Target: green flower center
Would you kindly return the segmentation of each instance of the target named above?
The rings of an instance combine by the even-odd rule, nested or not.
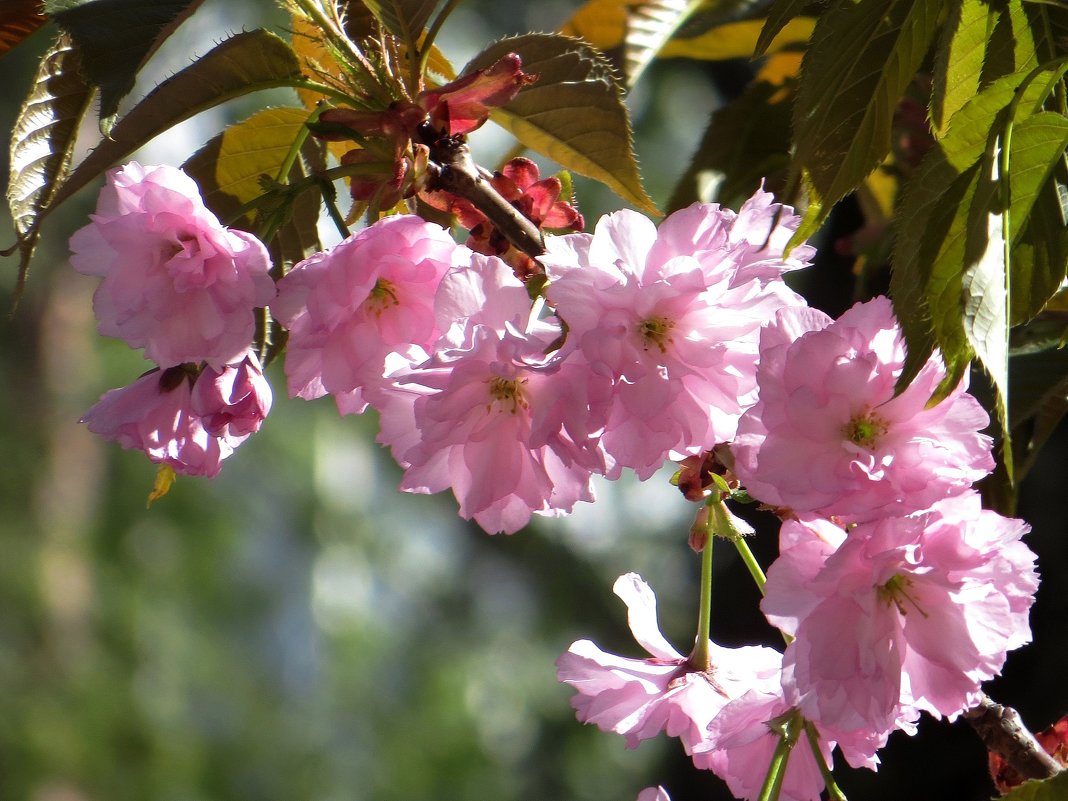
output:
[[[370,313],[380,316],[388,307],[400,305],[394,284],[387,279],[379,278],[365,302],[365,306]]]
[[[654,346],[659,349],[661,353],[666,353],[668,345],[672,342],[671,333],[675,325],[674,321],[661,317],[654,317],[641,321],[638,325],[638,334],[643,341],[645,351]]]
[[[878,595],[887,606],[894,605],[902,616],[907,615],[907,606],[911,606],[924,618],[928,617],[927,613],[922,609],[911,593],[912,589],[912,582],[909,576],[897,574],[884,584],[876,588]]]
[[[883,419],[871,412],[867,412],[851,419],[843,429],[843,436],[850,441],[859,446],[874,451],[879,439],[888,431],[888,425]]]

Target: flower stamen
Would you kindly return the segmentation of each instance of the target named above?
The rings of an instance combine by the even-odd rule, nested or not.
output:
[[[520,408],[525,409],[529,408],[522,386],[527,383],[527,379],[508,379],[498,376],[488,379],[491,401],[487,406],[487,411],[491,410],[496,401],[511,402],[510,414],[517,414]]]
[[[638,333],[644,343],[644,349],[648,351],[651,345],[657,347],[661,353],[666,353],[668,345],[672,342],[671,333],[675,326],[674,321],[661,317],[653,317],[638,322]]]

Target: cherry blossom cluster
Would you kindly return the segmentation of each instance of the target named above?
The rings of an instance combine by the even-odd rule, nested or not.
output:
[[[252,348],[255,323],[254,308],[266,306],[275,296],[270,259],[264,244],[248,233],[224,228],[202,202],[197,184],[180,170],[166,166],[146,167],[134,162],[109,173],[91,221],[71,237],[71,264],[78,272],[103,278],[93,298],[99,333],[121,339],[157,364],[130,386],[109,391],[82,418],[90,430],[185,474],[215,477],[226,457],[258,428],[271,407],[272,395]]]
[[[613,588],[627,606],[631,631],[649,658],[621,658],[580,639],[557,661],[559,679],[578,691],[571,701],[580,720],[623,735],[631,748],[661,732],[678,739],[698,767],[715,771],[740,798],[757,798],[782,751],[780,799],[818,800],[836,747],[850,765],[876,768],[877,751],[897,728],[912,732],[921,712],[952,718],[978,701],[981,683],[1000,673],[1007,652],[1029,641],[1028,613],[1037,585],[1033,553],[1020,541],[1028,526],[983,509],[972,486],[993,468],[986,413],[961,385],[932,405],[946,372],[933,355],[905,391],[895,391],[906,359],[903,340],[886,297],[857,305],[835,320],[810,307],[784,283],[784,273],[806,266],[815,252],[806,244],[784,251],[800,220],[760,190],[737,213],[701,202],[668,216],[659,226],[632,210],[606,215],[591,232],[549,236],[539,265],[545,280],[526,284],[532,266],[502,259],[506,249],[471,212],[472,246],[459,245],[449,232],[416,216],[389,216],[294,266],[276,285],[266,249],[253,235],[224,228],[205,207],[194,182],[177,169],[130,164],[110,174],[91,222],[71,239],[74,269],[103,278],[93,301],[101,333],[121,338],[157,365],[130,386],[110,391],[83,418],[89,428],[181,473],[214,476],[232,450],[260,427],[272,398],[253,350],[256,309],[265,307],[288,331],[285,373],[289,395],[309,400],[331,395],[341,415],[378,411],[380,437],[404,470],[401,489],[421,494],[452,490],[462,515],[490,532],[517,532],[535,515],[560,515],[593,498],[592,476],[619,477],[626,468],[646,480],[669,460],[685,460],[680,490],[701,505],[694,529],[740,542],[744,527],[727,509],[721,487],[740,486],[782,518],[779,558],[769,567],[761,609],[787,642],[783,653],[767,647],[724,648],[699,635],[693,653],[682,655],[659,633],[653,592],[637,574],[622,575]],[[497,181],[538,226],[581,227],[554,182],[515,162]],[[691,533],[691,541],[710,574],[711,540]],[[642,798],[667,799],[663,788],[648,788]]]
[[[896,728],[912,733],[921,712],[952,718],[979,701],[981,683],[999,674],[1008,652],[1030,641],[1028,614],[1037,586],[1034,554],[1020,541],[1028,526],[984,509],[971,485],[993,468],[990,440],[978,432],[989,422],[979,404],[959,386],[934,407],[927,404],[945,372],[933,357],[907,389],[894,395],[906,352],[888,300],[879,298],[853,307],[836,321],[808,307],[784,306],[760,332],[756,401],[740,416],[735,437],[717,452],[746,490],[781,516],[780,556],[769,569],[761,609],[788,642],[783,654],[767,648],[726,649],[707,642],[707,666],[667,645],[657,629],[653,594],[636,574],[621,577],[614,588],[627,605],[632,633],[652,658],[632,659],[606,654],[589,641],[579,640],[557,661],[559,679],[577,689],[572,703],[580,719],[625,736],[630,747],[662,731],[679,738],[697,766],[715,771],[741,799],[761,794],[775,751],[786,737],[811,743],[791,751],[779,797],[799,801],[818,800],[825,782],[816,752],[826,766],[836,745],[851,766],[876,768],[878,751]],[[727,514],[717,495],[709,524],[716,533],[737,537],[737,528],[715,522]]]

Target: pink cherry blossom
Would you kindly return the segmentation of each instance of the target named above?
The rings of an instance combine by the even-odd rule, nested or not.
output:
[[[192,377],[184,367],[173,367],[165,370],[153,369],[129,386],[108,391],[81,419],[91,431],[120,444],[123,448],[144,451],[151,461],[168,465],[181,474],[212,477],[218,474],[222,461],[233,452],[234,444],[207,431],[200,416],[192,411]]]
[[[273,396],[269,385],[264,377],[257,358],[251,353],[240,363],[225,366],[221,371],[207,366],[195,380],[191,398],[191,411],[201,418],[202,424],[209,434],[222,439],[234,448],[258,430],[271,408]]]
[[[710,723],[707,739],[692,756],[697,767],[712,770],[725,781],[733,794],[741,799],[755,799],[759,797],[781,737],[772,727],[772,722],[791,713],[791,707],[783,698],[781,690],[776,687],[750,690],[726,704]],[[823,777],[805,733],[801,731],[790,753],[780,796],[781,801],[819,801],[824,785]],[[819,743],[824,762],[830,766],[833,744],[821,739]]]
[[[794,639],[785,652],[783,682],[787,699],[818,725],[842,732],[866,731],[877,738],[914,720],[918,711],[952,717],[977,701],[981,682],[999,674],[1008,650],[1030,640],[1027,616],[1037,584],[1033,554],[1020,541],[1027,524],[982,509],[977,495],[970,493],[943,500],[927,511],[853,526],[837,548],[809,524],[788,520],[782,528],[791,544],[770,568],[762,608],[769,620]]]
[[[512,333],[502,334],[486,326],[475,325],[461,346],[437,351],[432,360],[402,379],[436,391],[412,397],[412,415],[420,440],[406,451],[394,446],[400,462],[409,465],[400,488],[416,492],[436,492],[451,487],[460,505],[460,517],[475,520],[487,531],[512,533],[526,524],[533,513],[554,515],[570,511],[577,500],[593,501],[590,474],[604,464],[596,453],[571,440],[563,430],[539,432],[538,408],[550,408],[561,391],[566,391],[567,379],[559,366],[545,360],[543,352],[547,342]]]
[[[77,231],[70,240],[72,266],[79,272],[103,278],[93,298],[100,333],[122,339],[133,347],[144,347],[146,357],[167,368],[181,363],[205,361],[216,367],[239,361],[252,343],[254,328],[253,308],[267,305],[274,296],[274,284],[269,274],[270,260],[265,247],[252,234],[224,228],[204,205],[195,182],[180,170],[167,166],[147,166],[133,162],[109,173],[90,224]]]
[[[755,687],[776,687],[782,655],[766,647],[723,648],[709,641],[710,667],[706,672],[693,669],[686,658],[668,643],[658,628],[654,593],[638,575],[630,572],[617,580],[612,590],[627,604],[629,625],[636,640],[652,657],[643,660],[607,654],[589,640],[578,640],[557,661],[557,679],[574,687],[578,694],[571,699],[579,720],[623,735],[631,749],[662,731],[680,738],[688,755],[705,742],[709,725],[727,703]]]
[[[758,402],[743,416],[731,449],[735,472],[751,495],[770,505],[857,521],[909,513],[964,490],[992,469],[991,439],[979,433],[989,419],[977,401],[960,386],[932,409],[925,405],[946,374],[934,356],[907,389],[895,398],[895,385],[905,358],[905,347],[888,299],[881,297],[853,307],[836,322],[812,309],[783,309],[761,335]]]
[[[782,209],[759,191],[738,216],[713,204],[696,204],[668,217],[659,228],[641,214],[624,210],[600,219],[594,233],[552,237],[547,241],[548,253],[541,258],[551,279],[546,296],[569,328],[564,353],[577,352],[587,364],[591,382],[609,382],[612,390],[601,444],[615,462],[614,477],[621,467],[631,467],[643,478],[650,476],[670,454],[680,458],[733,438],[740,414],[755,401],[758,330],[781,307],[804,304],[802,299],[784,286],[781,273],[803,266],[812,249],[802,246],[787,260],[768,238],[771,226],[765,211]],[[785,214],[772,239],[779,241],[797,225],[797,218]]]
[[[661,786],[643,789],[639,794],[636,801],[671,801],[667,791]]]
[[[363,412],[367,405],[363,390],[383,383],[388,354],[409,351],[412,359],[420,362],[441,333],[435,321],[434,300],[438,285],[446,271],[469,255],[442,228],[415,216],[387,217],[330,249],[296,265],[279,283],[279,296],[270,308],[289,330],[285,367],[290,395],[310,399],[332,393],[342,414]]]

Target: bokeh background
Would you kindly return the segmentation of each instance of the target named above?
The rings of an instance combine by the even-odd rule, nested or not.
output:
[[[575,638],[590,637],[609,650],[640,657],[610,586],[618,574],[636,570],[655,586],[666,636],[686,651],[695,627],[698,562],[685,543],[691,508],[668,483],[669,469],[647,482],[601,483],[598,502],[563,520],[540,520],[514,537],[490,537],[458,519],[452,497],[405,496],[395,491],[400,472],[374,441],[375,417],[339,419],[330,400],[309,403],[285,398],[280,364],[268,372],[278,395],[265,428],[240,448],[215,481],[181,478],[168,497],[146,509],[155,471],[145,458],[92,437],[76,420],[103,391],[129,383],[147,367],[137,352],[96,335],[90,304],[95,282],[68,269],[66,242],[94,206],[96,187],[77,196],[49,221],[19,311],[0,328],[0,801],[623,801],[650,784],[664,784],[676,801],[730,798],[716,777],[693,769],[677,742],[659,738],[629,752],[620,738],[574,722],[567,688],[555,682],[553,661]],[[1066,467],[1063,429],[1023,489],[1021,515],[1029,519],[1044,581],[1033,616],[1036,644],[1015,654],[988,691],[1039,729],[1068,711]],[[637,149],[650,194],[664,204],[699,139],[709,114],[752,69],[745,61],[713,65],[671,61],[654,64],[629,98]],[[992,795],[982,747],[966,725],[925,720],[916,738],[895,734],[879,775],[843,770],[840,782],[852,799],[982,799]],[[579,3],[468,1],[446,25],[441,46],[458,66],[500,35],[558,28]],[[158,55],[137,95],[230,32],[263,24],[283,31],[286,19],[266,0],[208,0]],[[729,548],[717,550],[712,636],[725,646],[778,641],[755,607],[759,596]],[[143,163],[180,163],[223,125],[267,105],[293,102],[282,92],[256,95],[182,125],[138,154]],[[847,209],[834,220],[819,261],[800,287],[813,303],[836,315],[853,301],[851,266],[834,252],[833,241],[860,223]],[[47,28],[1,61],[0,129],[6,136],[52,30]],[[578,199],[589,223],[619,203],[607,190],[579,180]],[[492,165],[510,145],[488,129],[473,138],[476,158]],[[0,308],[11,307],[15,263],[0,264]],[[766,565],[774,553],[774,530],[763,524],[754,546]],[[14,239],[7,219],[0,221],[0,245]]]

